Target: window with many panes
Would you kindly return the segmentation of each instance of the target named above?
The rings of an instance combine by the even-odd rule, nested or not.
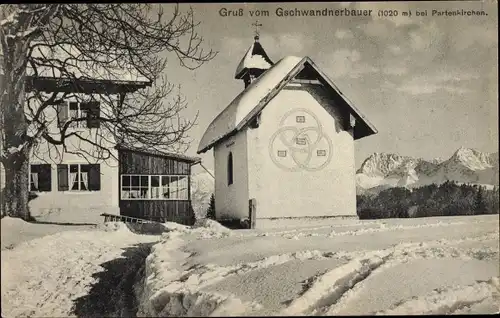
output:
[[[136,199],[143,200],[188,200],[188,175],[122,175],[121,178],[121,198],[124,200],[132,200]]]

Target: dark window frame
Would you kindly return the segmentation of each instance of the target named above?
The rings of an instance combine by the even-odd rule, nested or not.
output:
[[[29,190],[32,192],[52,192],[52,168],[50,164],[30,164],[29,169],[29,174],[28,178],[29,182]],[[34,180],[32,174],[37,173],[37,183],[39,187],[35,188]]]
[[[318,149],[320,150],[317,150],[317,156],[326,156],[327,154],[326,150],[322,149]]]
[[[307,138],[305,137],[296,137],[296,144],[299,145],[307,145]]]
[[[306,117],[302,115],[298,115],[297,117],[296,115],[296,123],[304,123],[306,122],[305,118]]]
[[[228,156],[227,167],[227,180],[228,186],[233,184],[234,182],[234,168],[233,157],[232,152],[229,152]]]
[[[100,102],[96,101],[92,101],[86,102],[80,101],[68,100],[64,101],[57,105],[57,120],[59,128],[63,127],[67,122],[76,119],[84,118],[85,120],[76,121],[70,124],[70,128],[82,128],[86,129],[99,128],[100,126]]]

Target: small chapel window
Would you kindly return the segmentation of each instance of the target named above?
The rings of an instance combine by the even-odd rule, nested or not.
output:
[[[297,137],[296,140],[296,144],[299,145],[306,145],[307,143],[307,141],[305,137],[303,138]]]
[[[317,156],[326,156],[326,150],[317,150]]]
[[[228,156],[227,170],[228,184],[229,185],[233,184],[233,157],[231,151]]]

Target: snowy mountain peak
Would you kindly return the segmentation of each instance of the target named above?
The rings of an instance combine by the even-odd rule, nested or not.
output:
[[[398,186],[403,187],[415,187],[433,183],[439,184],[448,180],[464,183],[472,183],[481,184],[498,185],[498,176],[499,172],[498,163],[498,152],[494,153],[485,153],[472,148],[460,147],[453,154],[449,159],[445,160],[439,158],[428,160],[395,154],[377,152],[372,154],[363,162],[356,175],[358,189],[361,191],[369,189],[377,189],[381,190],[385,188]]]
[[[439,157],[435,157],[437,158],[432,159],[430,162],[434,164],[439,164],[445,161],[446,159]]]
[[[448,161],[451,162],[460,164],[469,169],[474,170],[483,170],[489,167],[492,167],[491,156],[495,154],[484,153],[475,149],[463,147],[460,147],[452,156]]]
[[[461,157],[474,156],[478,151],[474,149],[461,146],[461,147],[457,149],[454,153],[452,157]]]
[[[362,164],[360,168],[356,173],[362,173],[373,176],[385,176],[393,172],[398,168],[404,170],[406,170],[415,166],[419,160],[411,157],[396,155],[398,154],[384,153],[374,153],[367,158]]]

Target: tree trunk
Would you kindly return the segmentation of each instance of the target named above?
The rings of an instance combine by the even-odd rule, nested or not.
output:
[[[1,148],[4,153],[3,163],[5,171],[5,182],[4,197],[5,215],[13,217],[19,217],[25,220],[30,220],[28,205],[29,189],[29,160],[31,145],[26,141],[27,137],[28,124],[25,119],[24,114],[25,94],[24,89],[25,87],[24,74],[19,77],[11,81],[12,84],[19,80],[17,91],[13,90],[3,96],[1,107],[4,109],[1,115],[5,116],[2,118],[3,128],[3,144]]]
[[[1,149],[0,153],[5,172],[4,207],[6,216],[19,217],[25,220],[30,220],[28,204],[29,192],[29,158],[31,145],[28,141],[28,123],[25,117],[25,104],[26,100],[25,87],[26,66],[24,64],[27,58],[27,50],[29,42],[22,39],[8,38],[3,34],[2,39],[6,45],[3,54],[2,68],[4,72],[2,78],[0,102],[0,121],[2,131],[0,135]],[[15,32],[10,29],[10,33]]]
[[[4,196],[5,212],[7,216],[21,218],[25,220],[30,220],[30,216],[28,204],[29,194],[29,157],[24,153],[18,155],[15,162],[10,161],[5,164],[5,183]]]

